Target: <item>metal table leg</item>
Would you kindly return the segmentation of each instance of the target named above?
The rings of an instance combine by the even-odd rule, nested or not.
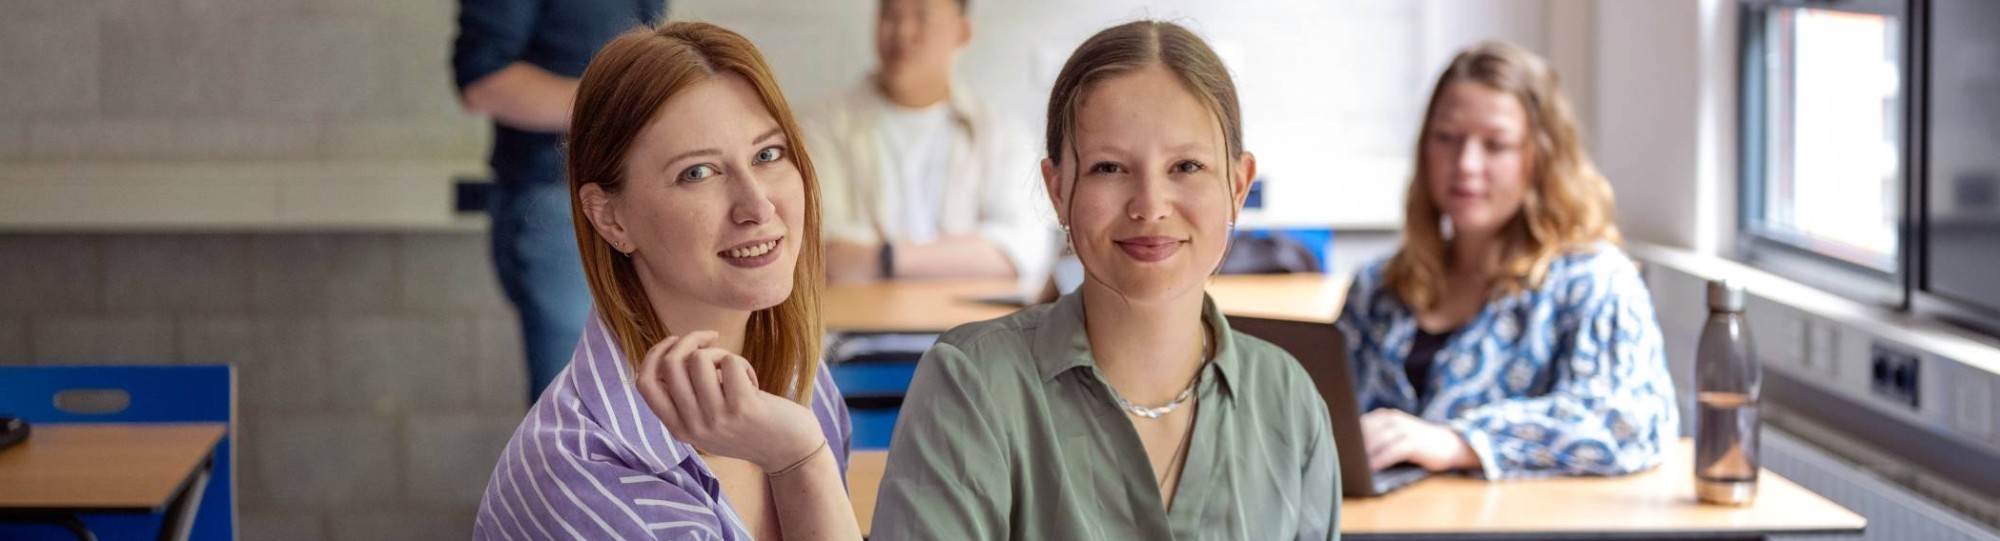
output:
[[[213,456],[203,461],[195,475],[166,506],[159,533],[159,541],[185,541],[189,538],[194,520],[212,472]]]

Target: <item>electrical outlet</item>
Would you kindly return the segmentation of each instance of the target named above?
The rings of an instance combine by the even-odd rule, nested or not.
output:
[[[1877,396],[1895,403],[1906,405],[1913,409],[1918,409],[1921,402],[1919,392],[1921,366],[1918,355],[1877,341],[1871,348],[1871,391]]]

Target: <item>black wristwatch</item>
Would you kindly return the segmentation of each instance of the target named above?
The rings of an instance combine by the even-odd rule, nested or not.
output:
[[[878,255],[880,278],[884,280],[894,279],[894,257],[893,244],[889,242],[885,241],[881,245]]]

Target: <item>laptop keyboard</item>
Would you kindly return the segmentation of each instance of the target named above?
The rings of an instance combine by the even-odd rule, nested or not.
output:
[[[1404,464],[1373,473],[1375,488],[1374,492],[1378,495],[1385,494],[1428,477],[1431,473],[1418,466]]]

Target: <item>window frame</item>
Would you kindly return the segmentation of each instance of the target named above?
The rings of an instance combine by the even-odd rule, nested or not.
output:
[[[2000,339],[2000,308],[1987,307],[1977,302],[1956,298],[1929,290],[1929,265],[1931,224],[1929,207],[1930,183],[1912,179],[1909,186],[1909,199],[1904,209],[1910,218],[1910,230],[1915,239],[1921,240],[1905,257],[1909,278],[1905,281],[1909,312],[1915,317],[1946,322]],[[1930,62],[1932,11],[1931,0],[1912,0],[1914,10],[1920,17],[1913,36],[1918,57],[1914,64],[1917,79],[1908,86],[1915,97],[1911,110],[1920,116],[1920,123],[1911,125],[1911,152],[1922,152],[1921,159],[1913,160],[1913,179],[1929,179],[1929,127],[1927,121],[1931,113],[1927,95],[1931,72]]]
[[[1921,64],[1923,56],[1920,17],[1922,0],[1745,0],[1739,3],[1738,140],[1738,222],[1735,233],[1735,258],[1756,267],[1858,301],[1900,309],[1908,307],[1920,248],[1914,233],[1920,214],[1921,118]],[[1770,158],[1767,154],[1769,96],[1766,59],[1771,49],[1770,19],[1776,9],[1805,8],[1895,16],[1901,44],[1898,120],[1898,208],[1894,270],[1886,271],[1814,250],[1773,234],[1764,219],[1764,190]]]

